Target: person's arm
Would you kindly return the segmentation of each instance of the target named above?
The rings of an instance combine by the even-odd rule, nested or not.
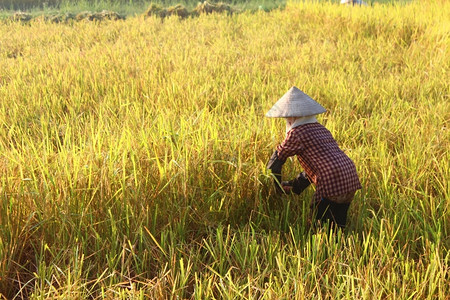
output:
[[[279,159],[277,150],[275,150],[270,159],[267,165],[267,169],[270,169],[273,175],[275,176],[274,181],[275,186],[277,190],[278,191],[282,191],[280,183],[281,183],[281,179],[282,167],[285,162],[285,160],[283,160]]]
[[[295,130],[290,130],[282,144],[278,145],[276,150],[272,155],[267,165],[267,168],[270,169],[275,176],[274,180],[275,185],[278,191],[283,191],[281,187],[281,180],[282,176],[281,175],[282,167],[288,157],[296,155],[302,149],[301,144],[298,139],[295,133]]]

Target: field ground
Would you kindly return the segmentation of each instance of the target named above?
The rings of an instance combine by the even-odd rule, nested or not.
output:
[[[403,5],[375,5],[371,7],[349,7],[328,3],[288,3],[284,10],[231,15],[215,14],[186,19],[130,17],[123,21],[56,23],[40,21],[0,22],[0,294],[7,299],[328,299],[448,299],[450,247],[450,123],[449,80],[450,2],[429,0]],[[307,226],[312,189],[299,196],[282,196],[275,194],[265,163],[284,135],[284,121],[265,118],[264,113],[294,84],[307,93],[329,110],[318,118],[331,131],[343,150],[354,160],[363,185],[351,205],[347,230],[334,234],[310,231]],[[294,160],[286,162],[283,175],[287,179],[301,170]]]

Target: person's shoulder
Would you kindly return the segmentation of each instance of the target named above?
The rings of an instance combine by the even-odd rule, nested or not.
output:
[[[317,122],[313,123],[311,123],[300,125],[302,126],[297,127],[297,131],[294,134],[300,139],[304,139],[322,137],[328,137],[332,136],[330,131],[323,125]]]

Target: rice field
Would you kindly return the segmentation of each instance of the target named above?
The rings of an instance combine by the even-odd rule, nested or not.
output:
[[[124,20],[54,24],[38,18],[27,23],[0,21],[0,299],[449,299],[450,197],[450,111],[449,90],[450,2],[428,0],[402,5],[397,4],[351,7],[319,2],[289,2],[285,9],[266,12],[231,14],[206,14],[184,19],[135,16]],[[265,118],[264,113],[294,84],[329,110],[319,118],[356,165],[363,187],[357,194],[349,210],[348,225],[344,232],[309,231],[307,224],[313,188],[298,196],[277,195],[273,188],[271,175],[264,166],[278,143],[284,139],[284,121]],[[294,177],[301,169],[294,159],[285,163],[283,178]]]

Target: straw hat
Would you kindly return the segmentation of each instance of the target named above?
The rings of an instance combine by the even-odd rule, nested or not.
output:
[[[282,118],[293,117],[303,117],[315,115],[320,114],[326,112],[326,109],[310,97],[297,88],[298,87],[293,86],[287,93],[282,96],[266,114],[266,117]]]

